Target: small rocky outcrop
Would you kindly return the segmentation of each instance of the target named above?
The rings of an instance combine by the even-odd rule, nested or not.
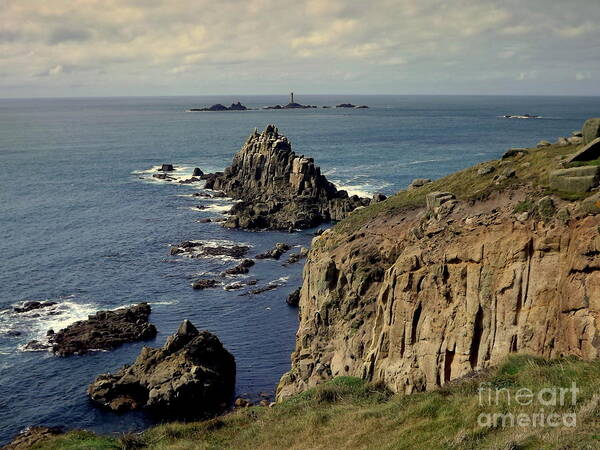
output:
[[[254,266],[255,264],[254,260],[248,259],[244,259],[241,263],[234,267],[228,269],[224,271],[222,275],[224,276],[228,275],[232,275],[247,274],[249,271],[250,267]]]
[[[217,286],[221,283],[217,280],[213,279],[201,279],[194,281],[192,284],[192,288],[195,290],[203,290],[208,288],[212,288]]]
[[[349,103],[344,103],[336,105],[336,108],[356,108],[356,105]]]
[[[277,243],[274,248],[266,252],[256,255],[256,259],[278,259],[285,253],[290,250],[291,247],[287,244],[283,243]]]
[[[58,332],[50,334],[49,341],[55,354],[61,356],[80,355],[95,350],[111,350],[125,343],[155,338],[157,332],[156,327],[148,321],[152,308],[146,303],[141,303],[128,308],[123,308],[112,311],[100,311],[90,317],[86,320],[77,322]]]
[[[510,148],[503,154],[502,159],[506,159],[521,156],[528,154],[528,150],[524,148]]]
[[[157,170],[165,172],[174,171],[174,167],[173,164],[162,164],[161,168]]]
[[[25,450],[31,448],[37,444],[47,440],[49,438],[63,433],[63,429],[60,427],[32,426],[34,427],[29,427],[22,431],[16,436],[13,439],[10,443],[2,447],[3,450]]]
[[[26,301],[19,307],[14,307],[13,310],[16,313],[23,313],[44,308],[55,306],[58,303],[50,301]]]
[[[231,111],[244,111],[249,109],[238,101],[237,103],[232,103],[229,108],[221,104],[215,104],[209,107],[201,108],[192,108],[187,111],[194,112],[208,112]]]
[[[197,168],[194,168],[192,175],[194,177],[200,177],[204,175],[204,173],[200,168],[196,167]]]
[[[234,391],[236,367],[234,358],[223,346],[217,336],[207,331],[198,331],[188,320],[184,320],[175,334],[169,337],[162,348],[144,347],[132,366],[125,366],[115,374],[102,374],[88,387],[88,393],[93,402],[117,412],[147,408],[162,416],[193,417],[200,417],[221,412],[231,403]]]
[[[587,161],[591,161],[600,158],[600,138],[596,138],[584,146],[583,148],[567,159],[566,163],[578,162]]]
[[[288,231],[313,227],[323,222],[342,219],[359,206],[366,206],[370,200],[348,195],[346,191],[340,191],[321,174],[319,167],[315,165],[313,159],[297,155],[292,151],[290,142],[272,125],[268,125],[263,133],[253,132],[241,149],[235,156],[231,165],[223,172],[207,177],[206,188],[224,191],[228,196],[242,201],[235,204],[230,212],[231,216],[224,225],[230,228],[271,229]]]

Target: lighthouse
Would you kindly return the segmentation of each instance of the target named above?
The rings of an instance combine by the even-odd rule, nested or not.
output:
[[[294,94],[292,91],[290,94],[290,103],[294,103]]]

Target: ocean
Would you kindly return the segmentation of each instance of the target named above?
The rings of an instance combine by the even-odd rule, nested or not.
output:
[[[416,96],[296,96],[296,101],[321,106],[347,102],[370,105],[369,109],[323,109],[188,113],[186,109],[239,101],[251,108],[287,102],[287,96],[221,96],[133,98],[24,99],[0,100],[0,232],[0,285],[4,288],[0,300],[0,445],[29,425],[63,426],[107,433],[138,430],[156,422],[143,411],[118,415],[92,406],[86,395],[86,386],[100,373],[113,371],[134,360],[143,345],[161,346],[184,318],[217,334],[237,360],[237,395],[273,394],[278,379],[289,367],[297,325],[297,310],[284,303],[288,294],[301,284],[302,262],[285,267],[282,261],[259,260],[247,277],[259,280],[258,287],[276,280],[279,288],[253,296],[219,288],[194,291],[190,285],[197,277],[215,275],[237,263],[227,257],[188,259],[168,254],[170,244],[193,239],[216,243],[250,245],[250,258],[282,241],[297,247],[310,245],[314,230],[293,233],[253,232],[226,230],[214,223],[198,223],[203,218],[223,215],[231,202],[193,197],[200,187],[151,179],[152,169],[165,162],[178,166],[177,176],[188,176],[195,166],[207,172],[225,169],[252,130],[273,123],[291,140],[295,153],[312,156],[330,181],[354,194],[393,193],[406,187],[414,177],[438,178],[481,161],[497,158],[509,147],[533,146],[541,139],[553,140],[581,128],[584,119],[600,115],[600,98],[568,97]],[[160,331],[153,341],[126,345],[113,351],[58,359],[47,352],[24,352],[22,346],[32,339],[43,338],[49,328],[57,330],[96,311],[142,302],[149,302],[153,309],[151,320]],[[48,300],[58,303],[53,309],[17,315],[11,309],[25,300]],[[504,119],[499,116],[526,113],[540,115],[541,119]]]

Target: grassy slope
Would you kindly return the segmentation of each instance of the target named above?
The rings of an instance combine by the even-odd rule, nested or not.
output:
[[[268,449],[345,448],[468,449],[491,448],[522,449],[561,448],[600,448],[600,409],[596,394],[600,371],[600,361],[586,362],[570,359],[548,361],[539,358],[517,355],[511,357],[498,369],[457,382],[442,390],[434,392],[391,396],[384,390],[355,378],[341,377],[270,408],[253,407],[239,410],[211,421],[185,424],[176,423],[159,426],[137,435],[125,435],[119,438],[100,437],[86,432],[73,432],[51,439],[36,447],[42,449],[107,449],[147,447],[153,449],[206,449],[229,448],[242,449],[263,448]],[[570,387],[573,380],[581,390],[575,406],[545,407],[545,413],[577,411],[577,428],[528,427],[524,428],[486,428],[477,426],[477,416],[483,412],[539,413],[541,405],[521,406],[501,402],[499,406],[480,406],[478,390],[481,382],[491,382],[493,387],[507,388],[513,395],[518,388],[526,387],[537,393],[544,387]]]
[[[560,168],[560,159],[565,156],[574,153],[578,147],[570,145],[568,146],[552,146],[540,149],[532,148],[527,155],[509,158],[505,160],[486,162],[449,175],[415,190],[404,190],[386,200],[355,212],[335,226],[334,230],[339,235],[344,236],[357,230],[375,217],[383,215],[393,215],[401,211],[417,208],[425,205],[425,198],[428,193],[436,191],[445,191],[453,193],[460,200],[474,200],[484,197],[494,191],[500,190],[510,185],[529,183],[542,191],[552,193],[547,189],[549,172]],[[497,175],[503,174],[508,169],[515,169],[516,177],[507,179],[497,185],[493,178]],[[582,198],[586,194],[578,194],[554,193],[568,200],[576,200]],[[481,176],[476,173],[483,166],[494,166],[496,170],[489,174]]]

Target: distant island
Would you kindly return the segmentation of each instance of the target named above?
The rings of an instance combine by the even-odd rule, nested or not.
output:
[[[192,108],[187,111],[192,112],[207,112],[230,111],[245,111],[249,109],[239,101],[236,103],[232,103],[230,107],[227,107],[222,104],[215,104],[207,108]]]
[[[228,107],[219,103],[213,105],[209,107],[199,108],[191,108],[186,111],[190,112],[210,112],[233,111],[242,111],[253,110],[249,108],[239,102],[233,103]],[[266,110],[297,109],[315,109],[319,107],[312,105],[304,105],[294,101],[294,95],[293,91],[290,95],[290,100],[288,104],[284,105],[279,104],[261,107]],[[351,103],[342,103],[335,106],[337,108],[367,109],[370,108],[366,105],[357,106]],[[331,106],[321,106],[325,109],[331,108]]]

